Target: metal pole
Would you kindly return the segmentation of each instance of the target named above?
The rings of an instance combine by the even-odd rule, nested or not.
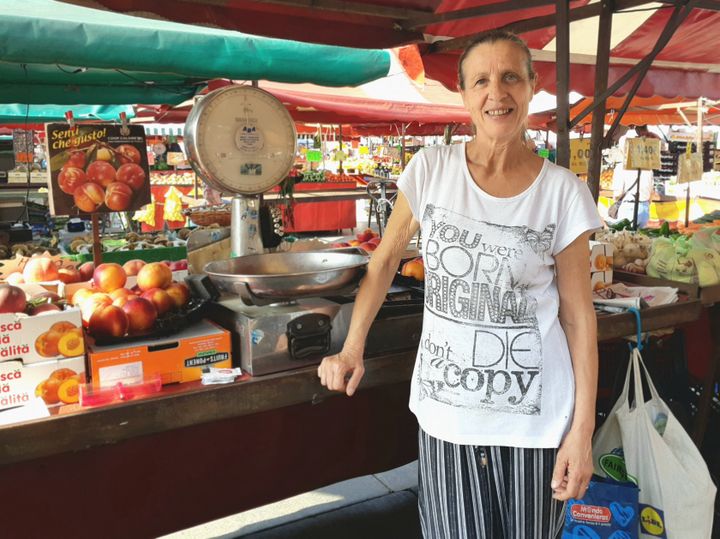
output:
[[[633,211],[633,220],[632,222],[633,230],[638,230],[638,217],[639,207],[640,185],[640,181],[642,169],[637,171],[637,176],[635,197]]]
[[[405,170],[406,160],[406,143],[405,138],[406,128],[406,124],[402,122],[401,127],[401,170]]]
[[[338,133],[339,150],[340,156],[342,156],[343,150],[342,124],[341,123],[338,127]],[[343,169],[343,163],[342,159],[339,159],[339,162],[338,173],[341,174],[344,172]]]
[[[570,71],[569,64],[569,0],[556,0],[556,66],[557,122],[558,127],[557,136],[556,163],[564,167],[569,167],[569,98],[568,100]]]
[[[597,64],[595,70],[595,81],[594,100],[597,106],[593,111],[590,151],[588,167],[588,185],[595,201],[599,198],[602,157],[602,143],[604,132],[605,110],[606,99],[598,99],[607,88],[610,50],[610,41],[612,26],[612,17],[614,5],[614,0],[602,0],[601,7],[597,48]]]

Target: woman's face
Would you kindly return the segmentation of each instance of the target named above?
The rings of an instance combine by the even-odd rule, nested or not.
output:
[[[499,40],[493,43],[484,43],[477,46],[467,55],[462,66],[465,89],[460,91],[465,107],[469,112],[479,138],[501,143],[506,141],[519,140],[528,114],[529,103],[533,96],[535,81],[529,78],[527,66],[527,57],[521,48],[511,42]]]

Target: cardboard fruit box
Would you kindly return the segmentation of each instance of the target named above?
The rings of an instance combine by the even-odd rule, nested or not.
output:
[[[102,346],[96,345],[90,338],[88,344],[88,368],[94,388],[113,386],[120,382],[127,384],[140,383],[146,378],[160,373],[163,385],[172,383],[193,381],[201,378],[203,366],[232,367],[231,336],[228,331],[207,320],[202,320],[171,336]]]
[[[592,289],[596,290],[612,284],[613,276],[613,258],[614,248],[613,244],[604,242],[590,241],[590,265]]]
[[[83,356],[64,359],[47,361],[29,364],[20,359],[0,361],[0,410],[20,406],[27,404],[36,397],[42,398],[47,406],[53,406],[77,402],[78,394],[78,385],[84,382],[85,362]]]

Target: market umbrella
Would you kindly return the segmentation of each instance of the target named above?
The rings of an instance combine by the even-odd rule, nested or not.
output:
[[[364,50],[303,43],[245,35],[235,32],[116,14],[49,0],[3,0],[0,5],[0,102],[42,104],[79,104],[180,103],[193,96],[208,79],[223,77],[248,80],[263,79],[291,82],[310,82],[327,86],[356,85],[386,75],[390,65],[389,52],[380,50]]]

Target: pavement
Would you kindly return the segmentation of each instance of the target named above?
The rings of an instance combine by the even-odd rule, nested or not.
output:
[[[338,539],[410,539],[421,538],[417,504],[417,461],[407,465],[381,473],[359,477],[331,485],[250,510],[167,535],[161,539],[232,539],[236,538],[257,539]]]

